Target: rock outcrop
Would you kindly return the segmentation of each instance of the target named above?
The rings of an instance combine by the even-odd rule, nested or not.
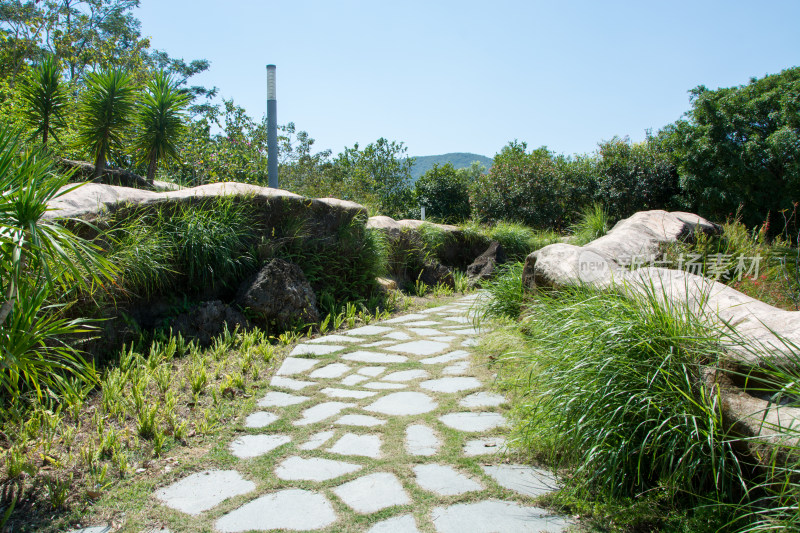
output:
[[[236,302],[251,313],[257,322],[273,331],[287,329],[300,323],[315,323],[319,321],[316,297],[312,288],[299,266],[280,259],[273,259],[267,263],[255,274],[241,285]]]
[[[690,312],[705,322],[727,328],[730,333],[722,342],[730,358],[725,364],[734,366],[733,372],[716,369],[704,369],[705,391],[718,391],[727,423],[742,438],[741,443],[755,457],[767,457],[779,444],[778,454],[797,444],[795,437],[787,437],[785,430],[791,427],[795,433],[800,421],[800,408],[778,404],[752,394],[736,386],[732,376],[745,375],[763,365],[794,366],[797,362],[796,353],[800,344],[800,313],[779,309],[745,295],[726,285],[690,272],[657,267],[630,268],[632,258],[639,257],[657,261],[660,248],[664,244],[691,237],[694,232],[718,233],[719,227],[694,214],[646,211],[619,222],[607,235],[581,247],[560,242],[543,248],[527,256],[523,274],[523,285],[528,288],[548,288],[579,284],[587,284],[600,288],[616,288],[631,296],[653,297],[684,312]]]
[[[468,266],[466,272],[472,283],[488,279],[493,275],[497,265],[506,264],[507,258],[505,251],[499,242],[493,241],[487,249]]]

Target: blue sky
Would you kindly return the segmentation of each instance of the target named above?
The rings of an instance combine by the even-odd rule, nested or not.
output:
[[[357,142],[363,145],[382,137],[406,143],[410,156],[470,151],[491,157],[513,138],[567,154],[592,152],[600,140],[627,135],[634,141],[643,139],[647,128],[657,129],[679,118],[689,107],[688,90],[702,83],[710,88],[735,85],[800,64],[800,0],[729,1],[502,1],[389,1],[143,0],[136,13],[153,46],[183,59],[209,58],[212,68],[192,81],[220,88],[220,94],[244,107],[251,116],[260,119],[266,110],[266,63],[277,64],[278,122],[292,122],[316,139],[316,149],[330,148],[336,153]]]

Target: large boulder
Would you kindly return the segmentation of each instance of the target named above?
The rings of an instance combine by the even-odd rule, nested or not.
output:
[[[468,266],[466,271],[471,282],[476,282],[488,279],[492,276],[497,266],[506,263],[507,259],[505,251],[499,242],[493,241],[487,249]]]
[[[454,277],[451,270],[437,261],[426,262],[419,275],[418,280],[430,287],[433,287],[440,284],[453,288],[455,287]]]
[[[434,231],[440,232],[442,236],[438,241],[436,248],[428,251],[434,255],[438,261],[447,267],[463,270],[470,264],[489,246],[492,240],[470,232],[466,232],[456,226],[409,219],[397,220],[387,216],[374,216],[367,219],[367,227],[380,230],[391,242],[402,243],[407,241],[416,242],[422,242],[422,234],[426,227]],[[410,240],[409,235],[413,236]]]
[[[180,333],[184,338],[194,340],[202,346],[209,346],[214,338],[222,334],[225,328],[232,332],[237,326],[241,330],[251,329],[252,325],[241,312],[219,300],[215,300],[202,303],[190,310],[179,315],[171,321],[170,326],[174,334]]]
[[[236,302],[244,308],[248,309],[259,323],[271,329],[288,329],[300,323],[306,324],[319,322],[319,316],[315,293],[299,266],[281,259],[273,259],[264,265],[261,270],[249,278],[240,286]]]

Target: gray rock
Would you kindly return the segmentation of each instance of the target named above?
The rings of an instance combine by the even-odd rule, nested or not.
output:
[[[423,393],[417,392],[398,392],[383,396],[363,409],[368,411],[397,416],[414,415],[425,413],[434,410],[438,405],[432,398]]]
[[[218,470],[211,470],[193,474],[156,492],[155,496],[169,507],[188,514],[197,515],[216,506],[223,501],[232,497],[248,493],[256,488],[255,483],[243,479],[237,471],[231,470],[222,471]]]
[[[497,241],[493,241],[486,250],[469,265],[466,271],[469,278],[474,282],[489,279],[493,274],[497,265],[504,264],[507,260],[506,254],[501,244]]]
[[[293,375],[305,372],[312,368],[320,362],[319,360],[298,358],[292,357],[287,357],[283,362],[281,366],[275,374],[284,376],[289,375]]]
[[[437,437],[435,432],[427,426],[419,424],[408,425],[405,434],[405,446],[406,450],[410,455],[421,456],[432,456],[436,454],[441,446],[441,442]]]
[[[451,393],[480,388],[482,385],[478,379],[473,377],[445,377],[420,383],[420,387],[429,391],[447,393]]]
[[[446,350],[450,344],[427,340],[419,340],[388,347],[387,349],[398,351],[415,355],[431,355]]]
[[[505,439],[498,437],[493,437],[491,438],[475,439],[466,442],[462,449],[463,454],[468,457],[499,454],[504,452],[506,443]]]
[[[294,422],[294,425],[299,426],[312,424],[331,418],[347,408],[355,406],[356,405],[352,403],[331,401],[318,404],[303,411],[303,418]]]
[[[347,433],[340,438],[328,451],[336,454],[350,456],[361,456],[376,459],[381,458],[381,453],[380,449],[382,444],[380,436],[376,435],[358,435],[351,433]]]
[[[311,435],[309,440],[299,446],[300,449],[305,450],[313,450],[318,448],[324,444],[334,436],[335,432],[331,430],[320,432]]]
[[[277,421],[280,417],[272,413],[261,411],[250,414],[246,419],[244,427],[251,428],[260,428],[265,427]]]
[[[493,407],[501,405],[506,402],[505,397],[501,395],[480,391],[467,396],[459,401],[459,405],[467,408],[484,407]]]
[[[460,431],[469,432],[481,432],[498,427],[506,425],[506,419],[501,415],[497,413],[483,412],[478,413],[470,412],[465,412],[461,413],[453,413],[440,416],[439,420],[447,426]]]
[[[309,398],[305,396],[298,396],[276,391],[267,392],[264,397],[258,401],[258,405],[262,407],[282,407],[302,403],[308,400]]]
[[[265,264],[258,273],[252,276],[241,285],[237,298],[238,303],[252,312],[262,324],[275,329],[287,329],[299,323],[316,323],[320,319],[314,292],[299,266],[277,258]]]
[[[390,518],[374,524],[366,533],[420,533],[416,526],[414,517],[408,514]]]
[[[298,489],[288,489],[263,496],[246,504],[239,508],[221,517],[215,524],[217,530],[226,533],[234,533],[255,530],[261,531],[278,529],[297,530],[312,530],[324,528],[334,523],[337,519],[335,511],[324,495],[310,491]]]

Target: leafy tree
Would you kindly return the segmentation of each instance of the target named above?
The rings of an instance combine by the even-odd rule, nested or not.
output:
[[[457,169],[458,174],[462,176],[470,184],[476,182],[481,176],[485,175],[487,171],[486,167],[478,161],[473,161],[469,167],[461,168]]]
[[[395,217],[403,216],[411,206],[413,201],[411,170],[413,159],[405,156],[407,149],[400,143],[380,138],[375,143],[371,143],[360,151],[357,143],[351,148],[347,148],[334,159],[330,170],[331,178],[345,183],[348,199],[370,203],[374,201],[382,214]]]
[[[79,140],[88,146],[95,161],[95,178],[102,176],[106,167],[107,157],[112,150],[123,148],[122,144],[125,131],[131,124],[131,116],[134,109],[136,90],[130,75],[120,69],[113,69],[87,75],[87,85],[80,104],[79,129]]]
[[[669,155],[659,150],[656,144],[648,141],[640,143],[631,143],[626,139],[615,138],[600,144],[595,167],[597,188],[595,194],[596,201],[605,206],[612,220],[629,216],[638,211],[653,209],[664,209],[672,205],[674,197],[679,193],[678,172]]]
[[[467,174],[457,171],[450,162],[440,166],[436,164],[418,179],[415,185],[415,197],[419,205],[426,209],[426,216],[447,223],[459,223],[469,218],[470,214],[469,191],[469,179]]]
[[[142,161],[147,164],[147,181],[153,181],[159,160],[167,158],[178,158],[177,141],[185,128],[183,112],[189,101],[189,96],[178,89],[176,82],[162,71],[157,73],[148,83],[147,88],[139,105],[137,121],[139,126],[139,131],[135,143]]]
[[[514,141],[505,146],[495,157],[493,165],[488,174],[480,177],[472,187],[472,205],[476,215],[483,220],[502,220],[518,222],[537,228],[560,228],[565,226],[572,207],[567,204],[568,190],[558,158],[544,146],[527,153],[527,143]]]
[[[50,135],[58,141],[55,130],[65,126],[65,115],[69,100],[68,92],[61,79],[61,73],[59,64],[52,56],[48,56],[34,69],[28,83],[22,84],[20,89],[22,98],[26,106],[25,116],[29,124],[36,128],[32,136],[41,136],[42,144],[46,146]]]
[[[687,207],[711,218],[723,219],[742,205],[742,220],[749,225],[755,225],[763,221],[768,214],[792,207],[792,201],[800,200],[800,66],[758,79],[753,78],[748,85],[712,90],[700,86],[691,91],[692,108],[683,119],[661,131],[659,135],[661,141],[672,150],[679,164],[680,180],[686,195]]]

